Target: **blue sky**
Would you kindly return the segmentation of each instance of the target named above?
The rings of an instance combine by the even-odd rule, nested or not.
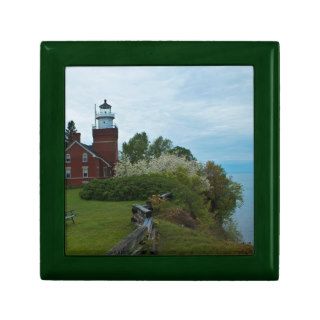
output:
[[[197,159],[202,162],[212,160],[222,165],[230,173],[253,171],[253,68],[249,66],[224,66],[202,67],[67,67],[66,72],[66,122],[74,120],[83,143],[92,144],[91,126],[94,122],[94,104],[100,105],[106,98],[116,115],[115,122],[119,128],[119,147],[137,132],[145,131],[151,141],[159,135],[171,139],[173,144],[189,148]]]

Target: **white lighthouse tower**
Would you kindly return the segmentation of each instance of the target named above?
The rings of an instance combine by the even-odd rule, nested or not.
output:
[[[115,119],[115,114],[111,112],[111,108],[113,108],[107,102],[105,99],[103,104],[99,106],[99,108],[98,113],[95,107],[95,119],[98,124],[96,127],[96,129],[100,129],[113,128],[115,127],[113,123],[114,117]]]

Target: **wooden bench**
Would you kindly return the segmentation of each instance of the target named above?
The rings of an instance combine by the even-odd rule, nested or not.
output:
[[[72,210],[65,212],[65,221],[70,220],[72,220],[73,223],[75,223],[74,219],[76,215],[75,210]]]

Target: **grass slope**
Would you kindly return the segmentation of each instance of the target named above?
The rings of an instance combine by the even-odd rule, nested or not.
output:
[[[211,234],[205,231],[197,229],[193,230],[161,219],[158,220],[159,238],[158,252],[162,255],[248,255],[252,254],[252,245],[240,244],[230,241],[218,240]]]
[[[80,189],[70,189],[66,191],[66,210],[74,209],[78,213],[74,224],[70,220],[66,222],[66,255],[103,255],[123,238],[133,231],[135,227],[130,223],[131,215],[131,204],[143,202],[144,201],[106,201],[84,200],[80,198],[79,193]],[[252,246],[239,244],[229,241],[218,240],[211,234],[204,230],[198,229],[193,230],[170,222],[163,219],[156,219],[157,226],[159,230],[158,255],[204,255],[227,254],[231,255],[240,254],[252,254]]]

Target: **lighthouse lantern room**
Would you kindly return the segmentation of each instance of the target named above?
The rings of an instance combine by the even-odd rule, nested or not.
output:
[[[115,117],[114,113],[111,112],[111,105],[108,104],[106,99],[105,101],[104,99],[104,103],[99,106],[99,110],[98,113],[95,107],[95,117],[96,123],[95,127],[98,129],[114,128],[114,126],[113,121]]]

